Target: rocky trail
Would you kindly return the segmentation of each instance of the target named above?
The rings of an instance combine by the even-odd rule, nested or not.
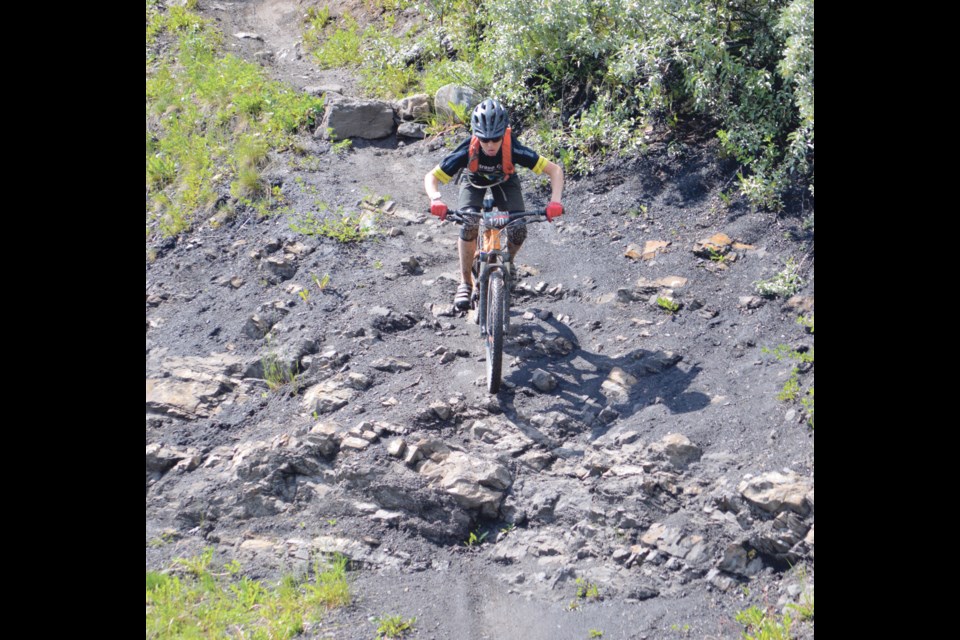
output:
[[[607,638],[739,638],[735,613],[752,604],[779,607],[812,593],[814,548],[814,437],[798,408],[776,400],[794,365],[765,354],[762,348],[814,346],[795,318],[813,310],[813,235],[801,228],[804,212],[758,213],[720,198],[735,173],[708,142],[652,136],[648,154],[605,167],[589,177],[568,181],[560,223],[532,225],[521,254],[500,394],[485,393],[483,351],[475,324],[453,313],[457,227],[427,216],[422,177],[445,153],[444,138],[419,140],[391,134],[338,153],[322,137],[304,136],[300,152],[274,154],[265,175],[282,192],[284,211],[264,219],[249,211],[153,246],[146,272],[146,567],[154,570],[212,545],[223,562],[237,558],[249,576],[265,580],[306,569],[316,554],[338,552],[350,557],[354,604],[330,614],[307,638],[374,638],[373,615],[417,616],[415,638],[587,638],[592,628]],[[202,10],[219,19],[230,46],[300,88],[336,81],[311,69],[290,37],[296,2],[201,3]],[[376,233],[358,244],[297,232],[306,214],[340,209],[358,214]],[[805,286],[790,300],[758,297],[753,283],[779,272],[789,257],[801,262]],[[523,174],[528,207],[542,206],[550,191],[535,175]],[[677,302],[677,312],[664,310],[657,298]],[[456,186],[442,189],[447,202],[456,202]],[[278,372],[296,376],[272,389]],[[257,33],[261,39],[231,37],[238,32]]]

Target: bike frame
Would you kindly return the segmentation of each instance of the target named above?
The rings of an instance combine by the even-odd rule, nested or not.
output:
[[[448,213],[448,218],[461,224],[474,221],[478,223],[478,233],[474,259],[474,269],[475,287],[472,307],[477,309],[477,319],[481,337],[486,338],[489,332],[487,322],[489,277],[495,272],[500,272],[504,280],[506,309],[510,309],[510,291],[514,270],[513,261],[508,249],[508,228],[522,224],[528,218],[535,218],[529,221],[545,221],[545,209],[512,213],[493,210],[493,198],[488,195],[484,200],[481,211],[458,210]]]

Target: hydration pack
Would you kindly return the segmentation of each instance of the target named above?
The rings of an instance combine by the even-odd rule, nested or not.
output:
[[[511,127],[508,126],[505,130],[501,147],[502,157],[502,165],[504,174],[509,176],[515,173],[515,168],[512,159]],[[471,172],[477,172],[479,168],[479,157],[481,149],[479,137],[473,135],[470,142],[469,151],[469,160],[467,168]]]

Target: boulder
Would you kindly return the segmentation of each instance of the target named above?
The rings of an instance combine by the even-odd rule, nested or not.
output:
[[[435,109],[438,115],[450,119],[454,119],[455,115],[449,105],[450,103],[461,106],[466,110],[468,117],[475,106],[481,102],[482,98],[477,92],[470,88],[461,86],[454,84],[449,84],[438,89],[435,95],[434,100]]]
[[[397,113],[402,120],[407,122],[426,119],[430,115],[431,109],[430,98],[428,94],[415,94],[415,95],[404,98],[397,103],[396,108]]]
[[[335,102],[328,102],[323,120],[317,132],[320,137],[337,140],[352,138],[376,139],[390,136],[394,131],[394,112],[390,104],[381,101],[346,98]]]

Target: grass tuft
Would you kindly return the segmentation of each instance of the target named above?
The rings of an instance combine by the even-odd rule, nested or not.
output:
[[[314,581],[304,581],[292,576],[285,576],[275,588],[241,575],[239,562],[229,562],[218,572],[212,570],[213,548],[194,558],[178,559],[169,572],[146,572],[146,638],[185,638],[202,637],[273,638],[283,640],[297,636],[311,624],[319,621],[324,610],[344,606],[350,602],[349,586],[346,579],[347,558],[337,555],[328,563],[315,562],[313,567]],[[175,571],[183,572],[182,576],[174,575]]]

